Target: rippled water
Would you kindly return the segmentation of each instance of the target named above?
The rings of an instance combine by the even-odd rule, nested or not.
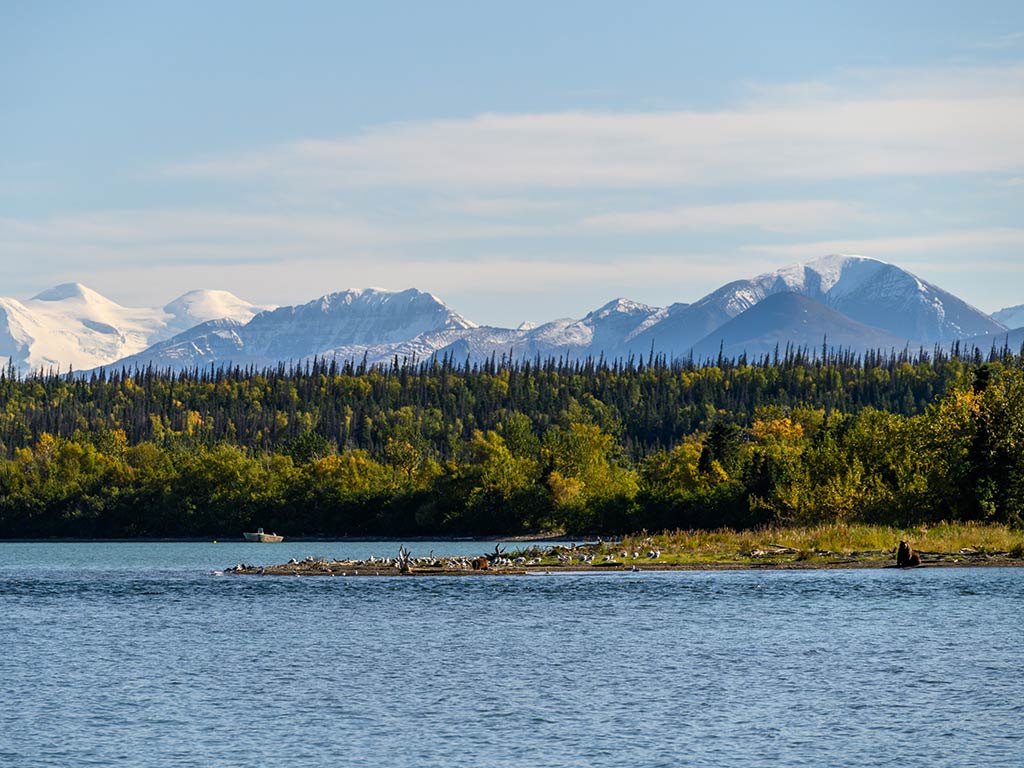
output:
[[[276,546],[191,544],[0,544],[0,766],[416,766],[491,765],[910,766],[1024,766],[1024,569],[953,569],[755,572],[665,572],[470,578],[255,578],[211,576],[210,571],[242,560],[269,562],[307,554],[355,556],[390,554],[395,544],[288,544]],[[415,554],[480,552],[487,544],[416,544]]]

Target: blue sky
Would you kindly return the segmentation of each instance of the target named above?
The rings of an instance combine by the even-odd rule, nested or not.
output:
[[[831,252],[855,252],[898,263],[989,311],[1024,300],[1024,6],[1019,3],[844,3],[520,2],[234,3],[0,2],[0,293],[24,298],[60,281],[78,280],[126,304],[160,304],[193,287],[224,287],[257,302],[293,303],[352,286],[429,289],[478,323],[505,324],[582,314],[619,295],[657,305],[693,300],[724,282]]]

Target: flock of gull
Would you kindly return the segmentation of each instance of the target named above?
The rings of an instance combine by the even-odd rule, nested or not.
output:
[[[547,558],[553,557],[559,565],[623,565],[640,559],[657,560],[661,557],[661,550],[649,549],[644,556],[640,551],[620,551],[617,555],[609,554],[600,555],[586,549],[579,549],[574,545],[570,547],[554,546],[542,553],[535,551],[507,556],[496,547],[495,552],[484,557],[454,556],[436,557],[432,552],[424,557],[414,557],[402,546],[397,557],[379,557],[372,555],[364,559],[331,562],[321,557],[308,556],[301,560],[291,558],[286,565],[274,568],[292,568],[295,575],[299,575],[299,569],[305,570],[322,569],[329,573],[334,568],[371,569],[375,571],[397,569],[404,572],[412,568],[441,569],[445,571],[460,571],[477,570],[481,568],[481,561],[485,560],[484,567],[496,569],[509,569],[542,566]],[[248,573],[263,575],[267,568],[242,562],[221,571],[214,571],[213,575]],[[631,570],[638,570],[635,564]]]

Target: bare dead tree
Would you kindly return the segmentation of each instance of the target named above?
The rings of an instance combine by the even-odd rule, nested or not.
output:
[[[396,561],[400,573],[405,574],[411,573],[412,560],[410,552],[401,544]]]

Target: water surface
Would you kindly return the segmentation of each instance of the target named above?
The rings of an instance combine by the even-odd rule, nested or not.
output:
[[[1021,766],[1024,749],[1024,568],[820,571],[667,572],[411,578],[218,578],[210,572],[238,562],[272,562],[313,554],[344,558],[391,554],[397,543],[295,543],[270,546],[236,544],[0,544],[0,766],[259,766],[298,765],[479,766],[677,765]],[[472,542],[414,543],[413,554],[474,554],[494,546]]]

